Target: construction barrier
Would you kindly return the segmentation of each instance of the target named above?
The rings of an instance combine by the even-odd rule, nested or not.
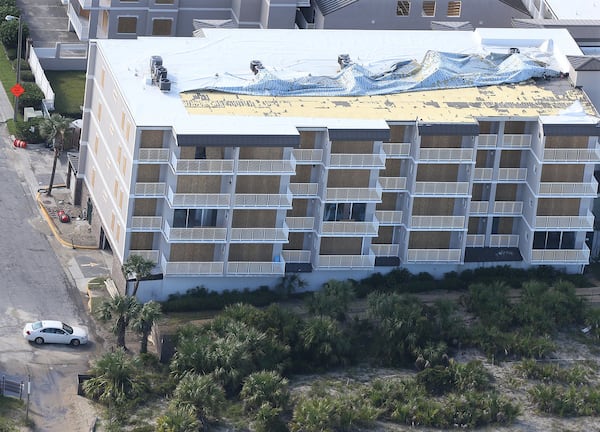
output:
[[[14,147],[21,148],[26,148],[27,144],[24,140],[14,139],[13,143]]]

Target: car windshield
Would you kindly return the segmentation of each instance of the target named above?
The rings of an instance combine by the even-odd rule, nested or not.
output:
[[[33,330],[37,330],[41,328],[42,328],[42,323],[43,322],[40,321],[32,323],[32,328]]]
[[[70,334],[73,334],[73,328],[68,325],[64,323],[62,325],[63,330]]]

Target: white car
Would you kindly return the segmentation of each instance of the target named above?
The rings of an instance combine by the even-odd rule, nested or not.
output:
[[[86,330],[82,328],[68,325],[60,321],[48,320],[43,320],[25,324],[23,331],[23,337],[29,341],[32,341],[39,345],[46,343],[52,343],[69,344],[75,346],[88,343],[88,335]]]

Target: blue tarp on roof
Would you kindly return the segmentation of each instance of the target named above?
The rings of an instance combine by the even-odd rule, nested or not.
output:
[[[309,74],[304,76],[282,77],[267,68],[260,68],[252,79],[222,73],[214,84],[198,89],[202,91],[209,90],[228,93],[263,96],[350,96],[381,95],[405,92],[454,88],[459,88],[518,83],[534,78],[546,78],[559,76],[560,72],[550,68],[546,62],[520,53],[504,54],[493,53],[486,56],[428,51],[421,63],[413,60],[401,61],[381,67],[369,67],[351,62],[334,76],[313,76]]]

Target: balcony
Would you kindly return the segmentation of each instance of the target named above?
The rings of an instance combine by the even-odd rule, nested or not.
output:
[[[311,263],[311,251],[307,250],[282,250],[282,256],[287,263]]]
[[[401,211],[388,211],[380,210],[375,212],[375,216],[379,221],[380,226],[393,226],[402,224],[403,212]]]
[[[290,183],[289,188],[294,198],[318,198],[318,191],[319,187],[318,183]]]
[[[239,160],[237,164],[237,175],[295,175],[296,160],[292,158],[291,160]]]
[[[289,232],[312,232],[314,229],[315,221],[315,217],[286,217],[285,221],[289,228]]]
[[[412,216],[410,229],[429,230],[449,230],[464,229],[465,220],[465,216],[444,216],[422,215],[420,216]]]
[[[423,196],[469,196],[469,183],[465,182],[439,182],[429,181],[425,182],[421,181],[422,182],[416,182],[414,195]]]
[[[157,250],[129,250],[129,258],[133,255],[137,255],[143,257],[144,259],[153,261],[154,263],[158,263],[159,261],[159,251]]]
[[[310,165],[322,163],[323,153],[323,149],[293,149],[292,152],[293,157],[296,159],[296,164],[301,165]]]
[[[411,145],[410,143],[383,143],[383,150],[386,155],[386,158],[391,159],[400,159],[409,158]]]
[[[157,182],[153,183],[135,183],[134,194],[138,197],[145,197],[162,198],[165,196],[166,188],[166,183]]]
[[[273,208],[282,209],[287,209],[292,208],[292,203],[293,197],[290,191],[286,194],[237,194],[234,198],[234,208],[254,208],[258,209],[262,208],[267,209]]]
[[[589,163],[596,163],[600,162],[600,149],[597,147],[593,149],[545,149],[543,155],[543,163],[567,163],[571,164],[576,163],[580,163],[584,164]]]
[[[378,234],[379,224],[377,220],[371,222],[341,221],[327,221],[323,222],[319,235],[323,237],[376,237]]]
[[[543,182],[539,184],[539,196],[548,197],[588,197],[593,198],[597,197],[598,182],[595,179],[588,183],[565,183]]]
[[[460,249],[409,249],[408,252],[407,262],[414,263],[441,263],[439,262],[448,263],[460,263],[462,250]]]
[[[406,177],[379,177],[379,181],[381,185],[384,192],[399,192],[406,191],[406,187],[407,179]]]
[[[475,168],[474,170],[473,181],[476,182],[489,182],[492,180],[493,176],[493,168]]]
[[[67,14],[69,21],[73,28],[79,40],[83,42],[88,41],[89,37],[89,20],[82,16],[81,17],[69,2],[67,10]],[[91,6],[91,0],[83,0],[84,4],[88,5],[89,3]],[[84,8],[82,4],[82,9],[89,9],[89,6]]]
[[[288,243],[288,238],[289,230],[286,224],[283,228],[232,228],[230,242],[233,243]]]
[[[376,257],[398,257],[399,251],[399,244],[371,244],[371,249]]]
[[[536,216],[534,222],[534,229],[554,230],[563,231],[561,230],[578,231],[593,231],[594,221],[594,215],[589,211],[586,216]]]
[[[219,276],[223,274],[224,264],[223,262],[171,262],[165,260],[162,264],[162,269],[165,276],[199,276],[203,275],[210,276]]]
[[[589,264],[590,251],[587,247],[582,250],[543,250],[533,249],[531,252],[531,264],[558,264],[556,265],[565,264]]]
[[[527,175],[527,168],[499,168],[498,177],[498,182],[509,183],[522,182],[526,181]]]
[[[331,154],[329,168],[332,169],[385,169],[386,154],[382,151],[378,154]]]
[[[168,222],[164,222],[164,233],[167,240],[172,243],[224,243],[227,239],[227,228],[205,227],[183,228],[172,228]]]
[[[503,148],[522,149],[529,149],[531,146],[531,140],[532,136],[529,134],[503,134],[502,146]]]
[[[497,143],[497,138],[498,138],[497,134],[480,134],[478,137],[478,142],[477,147],[482,149],[489,148],[495,148]]]
[[[169,162],[169,156],[170,152],[169,149],[159,148],[139,148],[138,161],[139,163],[148,164],[166,163]]]
[[[493,208],[493,213],[498,215],[505,216],[522,216],[523,202],[521,201],[495,201]]]
[[[483,234],[477,234],[473,235],[469,234],[466,237],[466,247],[475,247],[480,248],[484,247],[485,239],[485,235]]]
[[[518,247],[519,241],[519,235],[494,234],[490,236],[490,247]]]
[[[274,275],[283,276],[285,272],[285,262],[282,258],[280,262],[250,262],[246,261],[238,262],[227,262],[227,274],[231,276],[255,276]]]
[[[370,269],[374,268],[375,262],[375,255],[372,251],[367,255],[319,255],[319,268],[324,269]]]
[[[172,208],[229,208],[230,204],[230,194],[216,194],[218,193],[206,194],[180,193],[174,193],[171,188],[169,188],[168,195],[168,200]]]
[[[487,214],[488,212],[489,206],[489,202],[487,201],[471,201],[470,204],[470,215]]]
[[[229,159],[178,159],[174,153],[171,157],[171,166],[177,175],[214,175],[233,174],[234,170],[234,161]]]
[[[468,148],[420,148],[418,152],[419,154],[418,159],[420,163],[469,163],[473,162],[474,149]]]
[[[326,191],[326,195],[325,202],[336,202],[340,203],[345,202],[381,202],[382,186],[378,183],[376,187],[372,188],[328,188]]]
[[[158,216],[133,216],[131,222],[131,231],[136,232],[145,232],[152,231],[156,232],[161,230],[162,222],[162,217]]]

